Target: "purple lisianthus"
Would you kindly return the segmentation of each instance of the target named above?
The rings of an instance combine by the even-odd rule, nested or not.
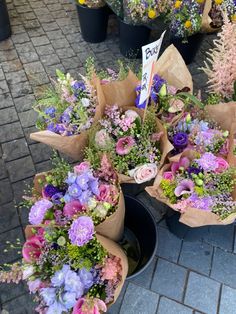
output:
[[[93,284],[93,277],[92,273],[84,268],[79,271],[79,276],[83,284],[85,289],[89,289]]]
[[[187,170],[187,171],[190,177],[193,173],[194,174],[198,175],[199,173],[203,171],[201,168],[193,167],[189,167]]]
[[[29,222],[34,225],[36,225],[41,224],[44,219],[45,215],[48,210],[49,209],[53,207],[53,203],[46,199],[42,199],[38,201],[31,207],[29,215]]]
[[[177,197],[178,197],[184,194],[189,194],[193,193],[194,189],[194,185],[195,186],[193,181],[188,179],[184,179],[186,180],[183,180],[179,183],[174,192]]]
[[[51,200],[54,204],[59,205],[62,203],[61,199],[63,198],[64,194],[61,192],[59,192],[55,194],[51,197]]]
[[[51,184],[49,184],[45,186],[42,191],[42,194],[44,198],[50,198],[55,194],[60,192],[60,190],[56,187]]]
[[[217,157],[214,154],[210,153],[206,152],[208,153],[204,153],[200,158],[195,160],[196,163],[205,171],[215,171],[218,167]]]
[[[187,134],[183,132],[178,132],[180,133],[176,133],[173,137],[173,145],[174,145],[176,149],[184,149],[188,144],[188,136]]]
[[[93,222],[91,218],[87,216],[82,216],[73,221],[68,233],[69,235],[69,240],[70,238],[72,244],[79,246],[82,246],[87,243],[92,239],[93,239],[94,231],[94,226]]]

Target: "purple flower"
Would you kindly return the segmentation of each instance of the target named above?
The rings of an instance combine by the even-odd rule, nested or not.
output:
[[[202,169],[195,167],[189,167],[187,170],[187,171],[190,177],[192,174],[196,174],[197,176],[201,171],[202,173]]]
[[[89,178],[86,172],[84,173],[80,174],[82,175],[77,176],[76,183],[82,190],[86,190],[88,188],[88,184]]]
[[[36,225],[41,224],[44,219],[45,213],[46,215],[47,210],[53,207],[53,203],[46,199],[42,199],[38,201],[31,207],[29,215],[29,222],[34,225]]]
[[[92,239],[93,239],[94,231],[94,226],[93,222],[91,218],[87,216],[82,216],[73,221],[68,233],[72,244],[79,246],[82,246],[88,242]]]
[[[173,137],[173,143],[176,149],[184,149],[188,144],[188,136],[187,134],[183,132],[180,132],[176,134]]]
[[[176,188],[174,192],[177,197],[178,197],[184,194],[189,194],[193,193],[194,189],[194,182],[192,180],[186,179],[184,180],[182,180]]]
[[[211,211],[211,209],[214,203],[213,199],[209,196],[206,196],[200,197],[195,193],[194,193],[187,199],[190,200],[192,202],[192,206],[199,209],[209,211]]]
[[[56,187],[51,184],[49,184],[45,186],[42,192],[43,197],[48,198],[50,198],[55,194],[61,191]]]
[[[65,312],[67,312],[67,310],[63,304],[59,302],[55,301],[52,305],[49,306],[46,313],[49,314],[61,314]]]
[[[57,192],[59,193],[54,194],[51,199],[51,200],[54,204],[59,205],[62,203],[61,199],[63,198],[64,194],[61,192]]]
[[[66,273],[65,280],[65,285],[64,287],[65,291],[74,292],[76,293],[76,297],[78,298],[82,296],[84,292],[84,287],[83,283],[82,283],[80,278],[74,271],[70,270]]]
[[[67,272],[70,271],[70,266],[68,265],[63,265],[62,269],[56,272],[55,273],[53,277],[52,276],[51,281],[54,287],[59,287],[63,285],[64,283]]]
[[[77,301],[76,298],[77,297],[75,292],[64,292],[66,293],[62,294],[60,299],[61,303],[65,306],[65,308],[69,310],[73,308]]]
[[[45,109],[44,113],[49,116],[51,117],[49,118],[54,118],[55,117],[56,109],[53,107],[49,107]]]
[[[135,140],[130,136],[125,136],[127,137],[123,137],[118,140],[116,146],[116,153],[119,155],[127,155],[135,144]]]
[[[215,171],[218,167],[217,157],[214,154],[210,153],[205,153],[199,158],[201,159],[196,159],[195,162],[205,171]]]
[[[40,290],[40,294],[42,297],[47,306],[49,306],[53,304],[55,302],[56,298],[56,289],[54,288],[43,288]]]
[[[69,172],[68,175],[67,180],[66,178],[65,183],[67,183],[69,185],[73,184],[73,182],[74,184],[77,178],[76,174]]]
[[[75,183],[73,184],[68,187],[68,191],[69,195],[75,198],[79,198],[80,194],[81,196],[82,191],[80,187]]]
[[[85,288],[85,289],[89,289],[93,284],[93,276],[91,272],[86,270],[85,268],[84,268],[80,270],[79,273],[80,278]]]

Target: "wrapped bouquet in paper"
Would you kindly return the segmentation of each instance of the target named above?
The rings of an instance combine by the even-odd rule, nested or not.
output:
[[[96,170],[86,161],[72,167],[65,162],[60,161],[57,166],[47,173],[38,174],[34,181],[34,192],[32,197],[25,197],[28,202],[28,207],[30,207],[29,220],[31,224],[45,224],[46,220],[55,224],[64,226],[82,215],[88,215],[94,222],[96,232],[117,242],[123,236],[125,208],[124,199],[120,187],[117,174],[112,167],[106,155],[103,155],[99,164]],[[40,216],[36,215],[40,210]]]
[[[54,88],[47,91],[46,92],[43,99],[40,99],[34,107],[39,115],[36,125],[40,131],[30,135],[31,139],[44,143],[64,153],[77,160],[82,159],[84,149],[87,144],[88,136],[87,132],[95,121],[100,118],[102,104],[101,95],[94,85],[96,82],[92,85],[86,78],[81,77],[81,81],[74,80],[69,74],[64,75],[63,73],[58,70],[57,73],[57,82],[54,82]]]
[[[155,111],[150,107],[146,114],[145,121],[142,110],[137,110],[121,108],[116,105],[111,106],[106,106],[105,115],[91,135],[89,148],[86,152],[88,158],[92,164],[96,163],[96,157],[102,152],[108,153],[113,164],[119,175],[121,183],[136,183],[140,184],[144,182],[148,182],[156,176],[158,170],[163,163],[166,156],[172,147],[168,141],[165,129],[155,115]]]
[[[118,245],[112,241],[96,234],[93,221],[90,216],[82,215],[71,222],[64,225],[59,226],[49,222],[41,225],[31,225],[27,226],[25,231],[27,239],[23,246],[22,251],[23,259],[12,266],[9,271],[0,271],[0,282],[12,282],[26,281],[30,293],[33,294],[35,301],[38,304],[35,311],[39,313],[51,314],[60,313],[58,314],[67,313],[75,314],[82,313],[86,314],[95,313],[103,313],[107,312],[108,307],[115,302],[123,286],[128,270],[128,264],[126,256]],[[37,209],[37,214],[42,213],[46,203]]]

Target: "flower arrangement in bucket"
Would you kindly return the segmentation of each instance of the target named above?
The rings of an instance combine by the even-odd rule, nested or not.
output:
[[[135,111],[131,109],[124,110],[116,105],[106,107],[105,114],[102,120],[100,120],[98,126],[91,135],[90,143],[89,147],[86,151],[86,155],[91,164],[97,164],[96,156],[101,152],[105,152],[109,154],[115,168],[119,174],[121,182],[126,183],[136,183],[140,184],[149,181],[155,177],[158,169],[163,162],[168,150],[165,140],[166,136],[165,130],[159,121],[155,116],[155,111],[151,107],[147,112],[145,120],[142,120],[143,112]]]
[[[33,225],[45,224],[47,222],[60,226],[64,226],[82,215],[88,215],[93,221],[97,232],[113,240],[118,241],[122,236],[124,225],[124,212],[125,210],[123,197],[118,180],[118,176],[112,167],[106,155],[101,156],[100,166],[95,171],[88,162],[84,161],[72,168],[69,164],[62,160],[57,160],[54,168],[49,172],[36,175],[34,182],[35,183],[32,195],[27,196],[23,206],[30,208],[29,217],[29,222]]]
[[[26,227],[26,241],[23,246],[22,251],[23,258],[21,262],[14,263],[8,270],[0,270],[0,282],[17,283],[23,280],[27,283],[30,293],[34,295],[34,300],[38,304],[35,311],[39,313],[50,314],[57,314],[67,313],[76,314],[83,313],[87,314],[94,313],[103,313],[107,311],[107,307],[114,303],[123,285],[128,270],[127,259],[122,250],[117,244],[110,240],[96,234],[93,222],[90,217],[83,215],[74,220],[73,222],[59,227],[54,224],[48,223],[44,225],[36,226],[30,225]]]
[[[102,7],[106,5],[106,2],[103,0],[76,0],[76,3],[89,8],[98,8]]]
[[[31,138],[49,145],[56,149],[65,153],[76,159],[80,156],[87,139],[86,132],[92,125],[94,121],[99,115],[99,111],[98,96],[95,87],[84,77],[82,77],[82,81],[78,81],[72,78],[68,72],[65,76],[61,71],[57,70],[57,80],[54,84],[54,88],[47,90],[43,98],[38,101],[32,108],[39,114],[36,126],[41,132],[32,133]]]

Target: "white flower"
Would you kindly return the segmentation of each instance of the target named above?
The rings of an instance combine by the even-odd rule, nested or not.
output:
[[[133,110],[127,110],[125,113],[125,117],[127,118],[131,118],[134,122],[136,118],[141,119],[137,112]]]
[[[157,176],[157,168],[156,164],[152,163],[148,163],[141,166],[136,167],[136,168],[129,171],[129,175],[134,178],[135,182],[139,184],[149,181]]]
[[[33,266],[31,264],[30,266],[26,266],[23,270],[23,280],[25,280],[34,274],[35,270]]]
[[[90,105],[90,100],[87,98],[83,98],[82,97],[81,102],[84,108],[85,107],[89,107]]]

